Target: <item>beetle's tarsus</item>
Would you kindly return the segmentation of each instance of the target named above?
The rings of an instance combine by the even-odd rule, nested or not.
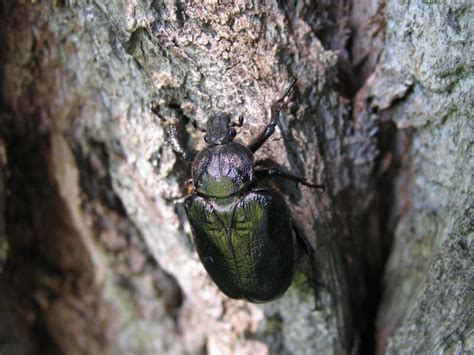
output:
[[[292,90],[294,86],[297,81],[296,77],[295,79],[294,77],[293,80],[290,85],[287,89],[283,95],[278,101],[279,102],[283,102],[285,98],[289,95]]]
[[[196,120],[194,119],[191,120],[191,121],[194,129],[205,133],[206,131],[206,129],[199,126]]]

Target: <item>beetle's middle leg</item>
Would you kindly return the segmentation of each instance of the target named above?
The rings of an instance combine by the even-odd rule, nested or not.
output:
[[[253,153],[258,150],[273,133],[274,133],[281,110],[284,99],[288,96],[297,80],[294,79],[282,97],[278,100],[272,104],[271,111],[271,120],[263,129],[252,141],[248,146],[248,149]]]
[[[313,188],[317,188],[321,189],[325,191],[325,184],[313,184],[307,181],[303,178],[286,172],[281,169],[282,168],[276,167],[264,167],[255,169],[255,174],[262,175],[266,175],[272,177],[280,177],[286,179],[291,180],[309,187]]]

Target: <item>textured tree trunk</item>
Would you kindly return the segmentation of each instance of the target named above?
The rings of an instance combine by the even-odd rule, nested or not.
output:
[[[460,1],[418,3],[391,1],[249,1],[53,1],[46,3],[6,0],[1,3],[2,30],[2,92],[0,125],[0,354],[308,354],[435,353],[460,354],[474,350],[472,151],[472,6]],[[246,117],[237,138],[246,143],[268,122],[270,104],[280,97],[295,76],[298,81],[281,114],[277,132],[256,154],[256,159],[271,158],[292,173],[327,185],[326,193],[284,182],[283,186],[294,221],[315,248],[319,307],[315,310],[309,258],[303,255],[292,286],[279,301],[258,305],[226,298],[214,285],[197,258],[180,198],[187,193],[184,187],[190,167],[176,158],[165,138],[162,123],[154,111],[166,119],[187,122],[190,116],[203,125],[211,112],[223,111]],[[199,150],[205,144],[200,133],[188,128],[181,133],[190,146]]]

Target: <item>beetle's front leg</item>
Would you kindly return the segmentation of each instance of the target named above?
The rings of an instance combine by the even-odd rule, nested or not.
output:
[[[272,104],[271,111],[271,120],[258,135],[258,136],[254,138],[250,144],[248,145],[248,149],[253,153],[257,151],[274,132],[279,118],[283,102],[286,97],[291,91],[293,87],[296,82],[296,78],[292,82],[289,87],[281,98]]]
[[[152,107],[152,112],[158,116],[164,125],[164,128],[167,139],[176,155],[180,158],[187,161],[193,161],[197,153],[197,152],[187,149],[183,143],[182,135],[181,133],[182,129],[182,125],[175,121],[171,123],[168,119],[164,118],[159,111],[159,107],[157,106]]]
[[[256,168],[254,173],[258,175],[266,175],[272,177],[280,177],[286,179],[291,180],[309,187],[313,188],[317,188],[321,189],[325,191],[325,184],[314,184],[310,183],[303,178],[292,174],[290,174],[277,167],[264,167],[262,168]]]
[[[188,149],[183,145],[181,136],[179,130],[177,126],[172,124],[167,124],[165,127],[165,132],[167,136],[167,139],[176,155],[180,158],[187,161],[193,161],[197,153]]]
[[[274,132],[281,109],[281,104],[282,103],[278,102],[272,105],[271,121],[270,121],[259,134],[258,136],[254,138],[250,144],[248,145],[248,149],[253,153],[257,151]]]

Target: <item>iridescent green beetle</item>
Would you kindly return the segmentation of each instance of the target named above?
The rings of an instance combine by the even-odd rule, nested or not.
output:
[[[298,238],[309,254],[313,256],[313,249],[303,236],[293,227],[289,211],[282,195],[273,188],[268,178],[279,177],[292,180],[310,187],[324,189],[323,185],[310,184],[301,178],[285,172],[277,167],[260,167],[254,160],[253,155],[274,132],[284,99],[290,93],[295,80],[282,97],[272,105],[270,121],[253,141],[247,146],[233,140],[236,135],[235,127],[243,126],[243,116],[239,117],[239,123],[232,122],[229,115],[224,113],[217,113],[210,116],[205,128],[201,128],[193,121],[194,128],[205,133],[206,147],[198,153],[188,151],[178,139],[176,126],[166,125],[168,139],[177,155],[183,159],[193,162],[191,180],[195,192],[185,199],[185,209],[192,229],[195,245],[201,261],[211,277],[223,293],[232,298],[238,299],[242,298],[255,303],[271,301],[283,295],[292,282],[296,265]]]

